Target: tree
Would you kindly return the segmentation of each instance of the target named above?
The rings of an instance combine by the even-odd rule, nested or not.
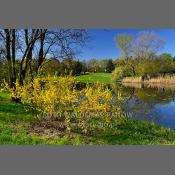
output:
[[[60,75],[61,73],[61,64],[59,60],[54,58],[49,58],[51,59],[47,59],[45,60],[40,68],[39,74],[44,75]]]
[[[7,61],[6,62],[5,58],[0,57],[0,87],[2,82],[3,84],[3,80],[7,81],[8,82],[9,81],[8,76],[7,68],[8,70]]]
[[[66,75],[79,75],[81,73],[82,69],[82,63],[79,61],[77,61],[72,58],[66,58],[62,61],[61,66],[61,74]]]
[[[88,61],[88,68],[90,72],[94,72],[94,73],[99,71],[100,70],[99,63],[97,59],[94,58]]]
[[[79,61],[75,61],[74,66],[73,75],[80,75],[82,71],[83,66],[81,62]]]
[[[0,47],[1,57],[3,54],[6,59],[7,63],[8,76],[10,87],[15,87],[16,77],[15,65],[16,53],[16,30],[14,29],[2,29],[1,31],[0,29],[1,49]]]
[[[160,72],[158,73],[165,75],[167,73],[174,73],[175,69],[175,64],[172,57],[170,56],[172,55],[164,54],[162,55],[158,58],[155,60],[157,65],[158,68],[159,66]]]
[[[114,64],[112,59],[110,59],[107,61],[106,72],[111,73],[115,68]]]
[[[82,66],[82,73],[85,74],[88,70],[87,64],[86,60],[84,60],[81,62]]]
[[[98,61],[99,63],[99,71],[102,72],[106,72],[107,70],[107,64],[108,60],[107,59],[103,59]]]
[[[143,31],[141,32],[139,32],[139,34],[137,38],[135,40],[135,46],[133,48],[133,54],[135,58],[144,58],[149,59],[149,60],[154,58],[155,54],[164,46],[164,41],[160,39],[156,33],[155,32]]]
[[[48,29],[40,29],[40,36],[38,41],[36,42],[39,42],[36,46],[39,51],[38,53],[36,52],[37,63],[36,70],[36,75],[44,60],[46,59],[47,55],[50,55],[58,59],[62,58],[63,60],[66,58],[73,58],[78,52],[78,51],[74,49],[78,47],[76,46],[83,47],[84,47],[89,39],[90,38],[86,30],[82,29],[56,29],[52,30]],[[69,72],[69,69],[74,69],[69,67],[70,65],[74,63],[71,60],[67,59],[63,62],[68,65],[62,65],[62,69],[64,69],[64,72],[66,75],[67,73],[65,71]],[[68,63],[68,62],[72,62],[73,63]],[[63,74],[63,71],[61,71],[62,72]]]
[[[124,34],[121,34],[117,35],[114,39],[117,43],[117,44],[120,49],[122,54],[122,58],[127,59],[128,59],[128,58],[130,55],[132,50],[132,46],[133,38],[131,35]]]
[[[121,80],[125,77],[131,76],[131,73],[126,66],[118,66],[120,67],[116,67],[112,73],[112,81],[117,82],[115,81],[120,81]]]
[[[46,51],[46,53],[44,53],[44,43],[45,45],[44,41],[45,43],[46,34],[48,30],[46,29],[40,29],[40,33],[39,42],[40,45],[39,48],[40,46],[39,50],[37,63],[36,68],[36,73],[37,75],[38,71],[46,57],[47,53],[49,50]],[[51,47],[52,44],[51,44],[47,47]]]
[[[124,60],[120,57],[121,58],[117,58],[114,63],[116,67],[123,66],[127,63],[125,63],[125,60]]]
[[[157,61],[155,60],[144,60],[142,63],[138,64],[137,69],[136,67],[136,71],[137,75],[144,77],[142,78],[147,78],[151,77],[156,76],[160,73],[160,67],[157,66]]]
[[[74,61],[72,57],[68,58],[65,58],[62,62],[62,74],[69,75],[71,74],[72,76],[74,67]]]
[[[169,53],[163,53],[158,57],[160,58],[168,60],[173,61],[173,56]]]
[[[138,63],[136,59],[132,59],[131,57],[129,58],[127,59],[129,60],[124,60],[120,58],[116,59],[115,62],[116,67],[124,67],[122,68],[128,70],[126,71],[129,76],[135,76],[136,74],[136,70]]]
[[[137,60],[133,59],[129,59],[126,61],[126,65],[125,66],[127,70],[128,68],[128,72],[129,71],[131,76],[135,76],[136,74],[136,69],[138,64]]]
[[[21,86],[24,82],[27,74],[31,76],[31,81],[33,78],[34,74],[37,74],[44,61],[48,55],[52,56],[58,59],[61,58],[70,57],[75,55],[79,52],[74,48],[86,46],[84,44],[88,41],[89,37],[85,29],[80,29],[0,29],[0,51],[4,50],[3,54],[4,54],[7,61],[9,82],[11,87],[15,87],[16,78],[20,79],[19,80]],[[15,64],[16,60],[16,55],[18,55],[19,65],[19,73],[17,77]],[[35,63],[34,66],[32,66],[32,63]],[[35,58],[35,61],[32,60]]]
[[[24,81],[25,80],[27,71],[30,69],[31,74],[31,78],[33,78],[32,74],[31,65],[32,58],[33,52],[34,47],[37,40],[37,38],[38,40],[40,36],[39,33],[39,29],[32,29],[30,32],[28,29],[24,29],[25,44],[24,51],[22,55],[23,55],[21,60],[20,62],[19,75],[19,79],[20,85],[23,85]]]
[[[14,86],[13,77],[12,66],[11,51],[11,33],[10,35],[11,31],[8,29],[4,29],[5,35],[5,41],[6,55],[7,63],[8,67],[8,71],[9,79],[10,87],[13,87]]]

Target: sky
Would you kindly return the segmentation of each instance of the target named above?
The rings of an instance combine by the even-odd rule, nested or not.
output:
[[[160,39],[162,39],[165,43],[164,48],[161,49],[158,53],[158,54],[165,53],[171,53],[174,57],[175,55],[175,29],[88,29],[88,33],[90,34],[91,38],[90,42],[89,42],[85,48],[81,49],[82,53],[78,55],[77,54],[77,58],[81,60],[94,58],[99,59],[109,58],[116,59],[119,55],[120,57],[120,51],[115,42],[114,39],[115,36],[122,33],[129,34],[136,36],[141,31],[152,31],[156,32]]]

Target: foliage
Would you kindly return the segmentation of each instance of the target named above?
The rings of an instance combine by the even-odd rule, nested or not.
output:
[[[61,73],[61,64],[59,60],[52,58],[45,60],[42,65],[39,71],[40,75],[46,75],[44,76],[52,75],[52,76],[56,75],[60,75]]]
[[[87,85],[87,87],[81,90],[76,90],[76,83],[75,78],[70,76],[66,77],[55,77],[50,76],[46,77],[40,78],[35,78],[32,83],[25,82],[24,86],[20,86],[19,83],[16,83],[16,89],[9,88],[12,97],[21,98],[23,102],[28,103],[42,111],[47,112],[64,111],[68,109],[71,110],[79,111],[83,112],[89,110],[93,110],[108,111],[112,109],[110,103],[112,99],[112,95],[109,89],[102,84],[98,82],[93,85]],[[101,100],[101,102],[98,101]]]
[[[6,64],[5,60],[0,58],[0,86],[2,82],[3,83],[4,78],[6,81],[9,81],[7,69],[8,67],[7,66],[7,62]]]
[[[106,68],[106,72],[111,73],[115,68],[114,64],[112,59],[109,59],[107,62]]]
[[[120,66],[115,68],[115,69],[112,73],[112,81],[114,81],[114,82],[122,80],[124,77],[131,76],[133,75],[133,70],[131,66],[132,65],[127,64],[129,65],[125,64],[124,66]]]
[[[117,58],[115,61],[115,66],[117,67],[121,66],[125,66],[126,65],[126,61],[125,60],[121,58]]]
[[[158,74],[160,72],[159,67],[158,68],[155,61],[148,61],[146,60],[142,62],[137,66],[136,72],[138,76],[145,76],[147,75],[154,76]]]
[[[115,68],[115,69],[112,74],[112,81],[115,82],[119,81],[125,77],[125,73],[124,72],[123,67],[119,67]]]
[[[171,60],[172,61],[173,60],[173,56],[169,53],[162,53],[159,57],[167,60]]]
[[[117,44],[119,47],[122,53],[122,58],[127,59],[130,55],[130,53],[132,49],[132,45],[133,39],[132,35],[122,34],[117,35],[115,38],[115,42],[116,40]]]
[[[167,57],[163,57],[161,56],[156,60],[156,64],[158,64],[155,66],[159,67],[159,73],[162,74],[169,73],[171,74],[175,72],[175,63],[172,58],[168,56]]]
[[[83,67],[82,62],[78,61],[76,61],[75,64],[74,68],[73,75],[80,75],[83,69]]]
[[[111,73],[115,68],[114,64],[112,59],[102,59],[104,60],[100,60],[99,63],[99,70],[100,72],[104,72]]]
[[[66,58],[62,61],[61,66],[61,74],[64,75],[76,75],[80,74],[82,70],[82,66],[81,62],[74,60],[72,59],[74,58],[69,57],[71,58]]]
[[[94,73],[99,72],[100,66],[99,68],[99,63],[97,59],[93,58],[94,59],[90,59],[87,64],[88,64],[88,70],[89,72],[93,72]]]
[[[70,76],[64,77],[57,77],[49,76],[47,77],[39,77],[34,79],[32,83],[27,81],[22,87],[19,83],[16,83],[16,88],[11,88],[6,85],[6,89],[10,92],[13,98],[21,99],[22,103],[27,103],[36,110],[42,113],[62,113],[66,111],[73,112],[81,113],[92,112],[115,112],[120,111],[120,107],[111,104],[121,99],[121,94],[119,94],[114,98],[111,91],[104,84],[97,82],[92,85],[88,84],[84,89],[78,90],[76,87],[76,83],[75,78]],[[75,119],[83,129],[87,127],[89,122],[93,118],[83,117],[76,116],[79,117]],[[70,116],[65,114],[64,119],[68,126],[71,121]],[[106,116],[107,115],[103,114],[104,120],[106,120]],[[68,130],[71,127],[67,127]]]
[[[113,75],[117,74],[116,77],[116,79],[120,79],[125,77],[129,77],[138,78],[138,77],[147,78],[144,80],[154,77],[159,77],[163,75],[164,76],[167,74],[171,74],[175,73],[175,63],[172,58],[170,54],[165,54],[165,53],[157,57],[153,58],[155,59],[150,60],[143,58],[136,59],[132,58],[126,59],[128,60],[117,59],[115,63],[116,63],[116,74],[115,71],[114,71]],[[140,81],[140,80],[133,79],[133,83],[136,80],[136,81]],[[129,80],[128,78],[127,82]],[[115,81],[115,76],[114,79]]]
[[[97,73],[101,72],[106,73],[110,73],[114,70],[115,66],[113,60],[111,59],[97,59],[93,58],[91,59],[90,59],[86,61],[81,62],[83,66],[82,71],[83,73],[88,72]]]

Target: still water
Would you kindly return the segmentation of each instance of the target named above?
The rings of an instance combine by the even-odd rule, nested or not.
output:
[[[131,117],[137,120],[144,120],[156,123],[157,124],[175,129],[175,87],[170,86],[154,85],[132,84],[126,83],[128,84],[118,85],[114,89],[121,91],[124,97],[124,99],[121,105],[124,111],[130,114],[130,118]]]

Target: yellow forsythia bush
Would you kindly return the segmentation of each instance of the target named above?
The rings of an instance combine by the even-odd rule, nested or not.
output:
[[[80,111],[80,112],[84,111],[99,112],[104,112],[113,111],[119,108],[112,105],[112,95],[111,90],[106,87],[102,84],[98,82],[91,85],[87,85],[87,87],[81,91],[81,94],[82,98],[79,102],[79,106],[77,107],[76,111]]]
[[[32,85],[24,85],[23,89],[22,98],[25,102],[30,103],[39,110],[43,112],[46,112],[51,113],[57,111],[65,110],[68,105],[68,103],[76,98],[76,93],[74,89],[73,88],[74,78],[72,77],[55,77],[47,76],[49,77],[41,78],[35,78],[31,84]]]
[[[77,82],[75,77],[70,76],[64,77],[48,76],[46,77],[38,77],[34,78],[33,82],[25,82],[23,86],[20,86],[18,82],[16,84],[16,88],[10,89],[7,84],[5,84],[6,90],[7,88],[12,97],[21,99],[21,103],[27,103],[37,110],[44,113],[58,113],[58,112],[62,114],[67,113],[64,117],[65,122],[67,126],[67,130],[70,131],[71,129],[70,125],[71,121],[70,113],[73,112],[77,113],[76,117],[76,121],[82,129],[83,132],[88,132],[89,127],[89,123],[94,119],[100,119],[105,122],[109,122],[116,120],[118,121],[118,117],[110,117],[106,114],[109,112],[120,112],[121,108],[117,105],[113,105],[122,100],[122,95],[118,92],[114,97],[111,90],[101,83],[87,84],[86,87],[79,90],[76,86]],[[94,115],[81,115],[81,113],[90,113]],[[96,118],[95,113],[98,113]]]
[[[116,111],[121,109],[118,106],[112,105],[113,100],[116,100],[112,98],[112,92],[106,87],[102,84],[97,82],[92,85],[86,85],[86,87],[81,90],[76,89],[76,81],[75,77],[69,76],[65,77],[47,76],[48,77],[36,78],[31,82],[27,82],[21,87],[17,81],[16,85],[16,89],[9,89],[12,97],[21,98],[22,102],[28,103],[38,110],[43,112],[50,113],[61,111],[87,112],[101,112]],[[117,101],[121,98],[121,94],[117,94]],[[6,86],[7,88],[7,83]]]

